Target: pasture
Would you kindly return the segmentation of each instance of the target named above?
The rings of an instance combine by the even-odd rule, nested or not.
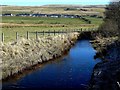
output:
[[[15,36],[17,31],[18,33],[19,38],[26,37],[26,31],[30,32],[53,31],[66,31],[81,30],[90,30],[93,28],[97,28],[103,21],[103,19],[102,18],[92,17],[88,16],[91,15],[98,14],[98,16],[103,16],[103,14],[104,10],[105,10],[103,6],[98,6],[97,8],[90,6],[86,7],[88,6],[83,7],[83,6],[61,5],[46,5],[44,6],[32,6],[34,7],[28,6],[2,6],[2,13],[10,13],[14,14],[23,13],[37,13],[54,14],[66,14],[79,15],[83,15],[83,17],[91,21],[91,23],[89,24],[85,21],[79,18],[62,18],[40,17],[29,17],[11,16],[4,16],[0,17],[1,19],[2,17],[2,23],[0,23],[0,26],[2,26],[2,33],[4,33],[4,38],[5,42],[15,41]],[[29,37],[34,38],[35,38],[35,34],[33,33],[28,33],[30,34]],[[38,34],[40,37],[44,37],[42,35]],[[87,11],[82,11],[85,10]]]
[[[34,32],[38,31],[36,32],[45,31],[68,31],[77,30],[81,30],[82,27],[82,30],[90,29],[91,28],[95,28],[99,26],[102,22],[102,19],[97,18],[93,18],[89,17],[90,21],[91,19],[91,24],[88,24],[84,21],[80,19],[76,18],[54,18],[38,17],[10,17],[5,16],[3,17],[2,18],[2,33],[3,31],[5,38],[4,36],[5,42],[14,41],[15,39],[15,35],[17,31],[19,35],[19,38],[24,37],[26,37],[26,33],[27,31],[30,32]],[[30,33],[29,37],[34,38],[35,36],[35,34],[34,33]]]

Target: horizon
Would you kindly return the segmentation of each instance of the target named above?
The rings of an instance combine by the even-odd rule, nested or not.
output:
[[[21,6],[25,7],[23,6],[27,7],[28,6],[33,7],[37,6],[35,7],[39,6],[37,7],[42,6],[53,6],[51,5],[55,6],[53,5],[58,6],[56,5],[61,6],[59,5],[63,6],[61,5],[66,6],[100,6],[109,5],[107,4],[91,4],[87,5],[79,4],[45,4],[43,5],[0,5],[1,6],[19,6],[23,7]]]
[[[103,0],[105,1],[101,0],[103,1],[99,0],[95,1],[97,0],[90,0],[92,1],[86,0],[83,1],[79,0],[73,0],[75,1],[69,0],[70,1],[64,0],[59,1],[51,0],[35,0],[37,1],[31,0],[27,1],[21,0],[16,1],[10,0],[6,0],[8,1],[3,1],[2,0],[1,5],[16,6],[37,6],[52,5],[105,5],[109,4],[110,0]]]

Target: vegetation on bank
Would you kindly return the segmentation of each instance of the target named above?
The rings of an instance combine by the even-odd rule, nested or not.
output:
[[[99,33],[96,34],[96,39],[93,43],[93,47],[97,50],[97,54],[96,54],[95,58],[102,58],[103,61],[97,64],[96,65],[94,68],[90,83],[90,87],[89,90],[119,90],[120,88],[120,40],[119,42],[120,38],[120,1],[118,2],[112,2],[106,7],[104,23],[99,27]]]
[[[99,31],[103,37],[104,37],[119,36],[120,38],[120,1],[118,2],[112,2],[106,7],[105,16],[104,23],[99,27]]]
[[[2,59],[2,63],[1,65],[0,63],[0,68],[2,64],[3,69],[2,70],[2,78],[0,79],[4,79],[12,75],[17,74],[24,71],[25,70],[30,69],[31,67],[36,65],[47,61],[50,60],[54,59],[63,55],[64,53],[65,52],[69,50],[70,48],[76,41],[78,39],[79,33],[66,33],[68,34],[64,34],[52,36],[53,35],[45,37],[36,39],[29,39],[29,40],[24,38],[20,39],[16,44],[16,42],[8,43],[6,44],[1,42],[0,45],[1,50],[0,51],[0,56]]]

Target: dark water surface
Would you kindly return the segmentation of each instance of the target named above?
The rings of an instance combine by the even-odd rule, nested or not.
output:
[[[67,56],[60,60],[53,61],[44,65],[43,67],[36,70],[31,73],[28,74],[14,82],[7,82],[3,83],[3,89],[8,88],[75,88],[86,89],[87,85],[88,87],[89,82],[92,72],[93,68],[97,62],[101,61],[99,60],[94,60],[94,56],[96,51],[94,50],[88,40],[80,40],[71,48]]]

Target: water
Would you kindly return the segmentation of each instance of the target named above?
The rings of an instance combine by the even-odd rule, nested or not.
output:
[[[3,88],[75,88],[86,89],[87,85],[88,87],[89,82],[92,72],[93,69],[96,63],[100,61],[98,60],[94,60],[94,56],[96,51],[94,50],[88,40],[81,40],[76,43],[75,46],[70,49],[70,51],[67,56],[66,56],[60,60],[58,60],[52,61],[44,65],[43,67],[36,70],[31,73],[28,74],[14,82],[7,82],[3,84]]]

